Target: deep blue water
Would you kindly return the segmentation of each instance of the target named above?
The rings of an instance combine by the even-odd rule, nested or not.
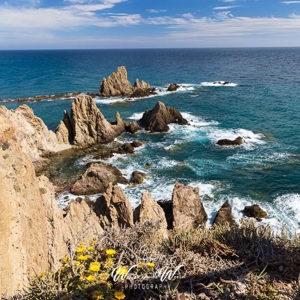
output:
[[[99,107],[109,119],[113,119],[115,112],[119,111],[124,118],[129,118],[150,108],[159,100],[184,112],[191,123],[189,127],[172,126],[170,133],[151,135],[141,132],[135,137],[148,141],[147,145],[135,155],[124,160],[115,158],[111,160],[129,176],[130,171],[140,169],[148,172],[148,180],[138,188],[125,188],[128,195],[134,204],[138,203],[141,191],[145,189],[152,191],[156,199],[170,199],[173,184],[177,180],[199,186],[202,195],[206,194],[204,203],[209,212],[213,213],[225,199],[229,199],[234,206],[235,215],[240,216],[239,211],[247,203],[260,203],[270,214],[268,221],[275,225],[285,223],[290,228],[299,229],[300,225],[300,54],[300,48],[286,49],[273,48],[271,49],[224,49],[122,50],[4,51],[0,52],[0,98],[4,99],[74,91],[98,92],[101,78],[109,74],[121,65],[126,65],[131,82],[138,78],[148,81],[154,86],[165,87],[172,82],[187,84],[180,92],[170,94],[164,93],[156,97],[130,101],[118,100],[112,101],[100,99],[96,100]],[[59,100],[33,103],[28,103],[52,130],[62,117],[63,109],[69,109],[72,100]],[[245,146],[234,149],[221,149],[214,145],[218,138],[235,137],[241,134],[248,141]],[[203,86],[202,82],[211,82],[217,80],[230,81],[239,84],[235,87],[219,87]],[[143,169],[146,161],[153,162],[153,167],[148,170]],[[10,108],[15,108],[19,103],[4,103]],[[129,135],[123,139],[133,139]]]

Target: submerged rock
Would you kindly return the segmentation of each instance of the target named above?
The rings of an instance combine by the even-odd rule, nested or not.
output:
[[[64,141],[68,140],[71,144],[84,147],[97,143],[107,143],[113,141],[114,139],[125,131],[125,125],[119,113],[116,114],[116,122],[112,123],[108,122],[104,116],[97,107],[91,96],[85,94],[81,94],[76,97],[72,103],[71,112],[69,116],[67,112],[64,113],[64,118],[59,124],[56,130],[56,136],[60,141]]]
[[[237,137],[237,138],[233,140],[225,139],[221,139],[217,141],[217,144],[221,146],[237,146],[241,145],[245,143],[244,139],[241,137]]]
[[[176,123],[180,125],[184,125],[188,124],[187,120],[183,118],[180,112],[174,108],[170,107],[166,107],[164,103],[160,102],[157,102],[157,103],[153,109],[151,110],[146,111],[143,115],[142,119],[140,121],[141,126],[145,128],[147,130],[151,132],[166,132],[170,129],[169,128],[168,124],[172,123]]]
[[[236,223],[233,217],[232,212],[232,208],[228,201],[226,201],[221,207],[218,212],[213,222],[213,225],[225,225],[227,224],[231,226],[235,225]]]
[[[102,197],[98,198],[94,204],[94,210],[100,219],[101,226],[104,227],[110,226],[115,227],[129,227],[133,226],[133,211],[131,205],[122,189],[119,187],[110,183],[106,192]]]
[[[88,195],[102,193],[106,191],[110,183],[116,184],[117,183],[128,183],[126,179],[125,179],[120,171],[114,166],[103,163],[92,163],[81,177],[71,188],[71,192],[76,195]]]
[[[134,171],[131,176],[130,183],[133,184],[139,184],[143,183],[144,179],[146,178],[146,174],[142,172],[138,171]]]
[[[169,85],[167,91],[175,91],[181,86],[175,83],[173,83]]]
[[[268,215],[267,212],[262,209],[261,208],[259,205],[255,204],[254,205],[248,206],[245,207],[243,211],[242,211],[245,216],[254,218],[259,221],[260,221]]]
[[[176,230],[181,230],[183,229],[197,227],[206,223],[207,219],[207,215],[200,199],[199,192],[199,188],[195,188],[188,186],[186,186],[176,181],[173,191],[172,197],[173,227]]]
[[[134,86],[132,86],[128,79],[126,67],[122,66],[117,68],[117,72],[113,72],[107,79],[103,77],[100,89],[100,95],[104,97],[124,96],[135,97],[143,97],[148,96],[154,93],[154,89],[149,84],[143,81],[136,80]]]

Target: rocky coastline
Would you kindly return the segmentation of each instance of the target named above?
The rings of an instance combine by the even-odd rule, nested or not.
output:
[[[137,171],[133,172],[130,179],[126,179],[117,168],[105,162],[88,163],[83,173],[60,182],[48,173],[52,163],[59,158],[64,159],[74,155],[83,156],[90,152],[97,154],[104,159],[118,153],[132,154],[143,144],[142,140],[129,143],[116,143],[114,139],[126,132],[134,135],[138,130],[143,130],[149,134],[157,132],[168,132],[171,122],[185,127],[188,123],[177,109],[165,106],[163,102],[157,102],[154,108],[147,110],[138,122],[130,122],[122,119],[121,115],[116,111],[116,121],[110,123],[96,105],[91,95],[78,93],[70,95],[74,98],[70,112],[63,112],[63,117],[54,132],[48,129],[44,122],[34,114],[33,110],[24,104],[12,111],[0,105],[0,189],[1,193],[0,228],[0,295],[14,296],[27,286],[31,276],[38,273],[58,269],[61,265],[61,258],[68,254],[70,247],[74,247],[80,243],[98,239],[112,229],[122,230],[126,228],[133,229],[137,226],[145,226],[162,239],[168,240],[174,232],[179,235],[197,228],[206,228],[208,221],[207,213],[199,195],[199,189],[176,182],[173,189],[172,198],[165,201],[159,201],[146,191],[142,195],[140,203],[134,210],[119,184],[141,184],[147,174]],[[126,67],[119,67],[117,72],[102,80],[99,93],[103,97],[145,97],[156,93],[149,83],[137,80],[133,86],[128,80]],[[213,221],[213,227],[239,228],[238,220],[233,219],[232,208],[226,201],[217,213]],[[66,189],[79,197],[64,209],[57,207],[56,194]],[[245,207],[244,211],[245,215],[260,220],[268,215],[257,205],[252,207]],[[217,142],[217,146],[240,146],[244,141],[238,136],[235,141],[223,140]],[[94,202],[90,200],[89,195],[100,194]],[[176,90],[179,86],[173,83],[169,90]]]

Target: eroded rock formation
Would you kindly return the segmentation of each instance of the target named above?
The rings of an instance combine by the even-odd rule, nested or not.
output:
[[[67,241],[73,246],[79,242],[78,238],[87,241],[91,238],[99,236],[103,231],[99,224],[99,220],[95,213],[84,203],[70,206],[70,211],[66,214],[58,208],[54,195],[54,188],[47,178],[43,176],[37,178],[31,158],[23,151],[24,147],[18,140],[20,133],[8,118],[0,114],[0,130],[1,134],[0,143],[0,203],[1,207],[0,214],[0,294],[14,295],[27,284],[29,276],[57,267],[61,258],[67,254]]]
[[[119,187],[110,183],[108,188],[105,194],[97,199],[94,205],[94,209],[100,219],[101,225],[104,227],[108,226],[117,227],[129,227],[133,226],[133,211],[131,205],[122,189]]]
[[[166,132],[170,129],[169,128],[168,124],[173,123],[179,124],[180,125],[184,125],[188,124],[187,120],[183,118],[180,112],[174,108],[170,107],[166,107],[164,103],[160,102],[157,102],[157,103],[153,109],[146,111],[143,115],[142,119],[139,121],[141,126],[145,128],[147,131],[154,132]]]
[[[93,163],[88,166],[88,169],[84,173],[79,180],[75,182],[71,188],[71,192],[76,195],[89,195],[93,194],[104,193],[108,188],[110,183],[114,184],[119,183],[127,183],[127,180],[123,176],[119,169],[114,166],[108,164],[102,163]]]
[[[17,140],[22,151],[29,155],[32,160],[35,161],[43,160],[44,156],[70,148],[70,145],[62,140],[58,140],[54,132],[48,129],[44,122],[39,118],[35,116],[33,110],[27,105],[23,104],[14,110],[8,110],[5,106],[0,106],[0,116],[9,121],[14,125],[13,127],[15,131],[14,138]]]
[[[221,207],[218,212],[214,220],[213,225],[225,225],[227,224],[231,226],[235,225],[236,223],[233,217],[232,212],[232,208],[228,201],[226,201]]]
[[[254,205],[244,207],[243,213],[245,216],[254,218],[259,221],[261,221],[263,218],[267,217],[267,212],[262,209],[258,204],[254,204]]]
[[[173,190],[172,199],[173,223],[173,227],[175,230],[179,230],[196,227],[205,224],[207,220],[207,215],[205,211],[199,195],[199,188],[195,188],[188,186],[186,186],[176,181],[176,183]]]
[[[177,91],[177,89],[181,86],[175,83],[173,83],[169,85],[167,91]]]
[[[103,78],[100,88],[100,95],[104,97],[124,96],[135,97],[144,97],[154,93],[154,89],[147,82],[143,81],[136,80],[133,87],[128,79],[126,67],[122,66],[117,68],[117,71],[112,73],[108,78]]]
[[[163,208],[153,199],[151,194],[147,192],[144,192],[142,196],[141,204],[136,208],[134,212],[134,216],[135,222],[138,222],[142,224],[147,224],[157,230],[164,236],[167,236],[167,222],[165,214]]]
[[[70,115],[66,112],[64,114],[64,118],[59,124],[56,130],[57,138],[62,142],[67,140],[72,144],[79,146],[88,146],[97,143],[107,143],[113,141],[114,139],[125,131],[125,125],[119,113],[116,114],[116,122],[112,123],[108,122],[104,116],[97,107],[91,96],[84,94],[79,94],[74,100],[72,104]]]

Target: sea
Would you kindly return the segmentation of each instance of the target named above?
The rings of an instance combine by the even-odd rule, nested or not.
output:
[[[243,217],[242,210],[247,205],[258,204],[269,213],[263,224],[269,224],[276,230],[286,229],[291,233],[300,232],[300,48],[227,48],[225,49],[146,49],[124,50],[82,50],[0,51],[0,98],[11,100],[0,104],[12,109],[22,104],[13,100],[18,98],[80,91],[94,93],[98,93],[101,80],[122,65],[126,66],[129,79],[133,83],[136,78],[147,81],[160,90],[156,96],[137,99],[115,98],[95,98],[98,107],[109,120],[114,120],[116,112],[120,112],[125,120],[138,120],[146,109],[150,109],[159,101],[178,109],[189,122],[189,126],[171,125],[169,133],[153,134],[142,131],[134,135],[125,134],[117,138],[118,141],[142,140],[146,143],[132,155],[115,155],[107,161],[116,166],[129,178],[132,171],[139,170],[147,173],[147,178],[143,184],[136,186],[122,186],[134,207],[139,204],[142,192],[146,190],[151,192],[155,200],[170,200],[174,184],[178,181],[199,188],[201,197],[211,222],[219,208],[227,199],[233,208],[233,213],[237,220]],[[60,99],[26,103],[47,125],[53,131],[63,116],[63,111],[70,109],[73,98]],[[225,148],[216,146],[217,140],[225,138],[233,139],[240,136],[247,142],[242,146]],[[74,168],[85,168],[86,162],[95,161],[93,157],[87,156],[73,161]],[[167,88],[170,83],[180,84],[180,89],[175,92],[167,92]],[[66,192],[56,198],[63,207]],[[215,81],[229,81],[229,85],[216,84]],[[146,168],[145,163],[150,163],[152,167]]]

